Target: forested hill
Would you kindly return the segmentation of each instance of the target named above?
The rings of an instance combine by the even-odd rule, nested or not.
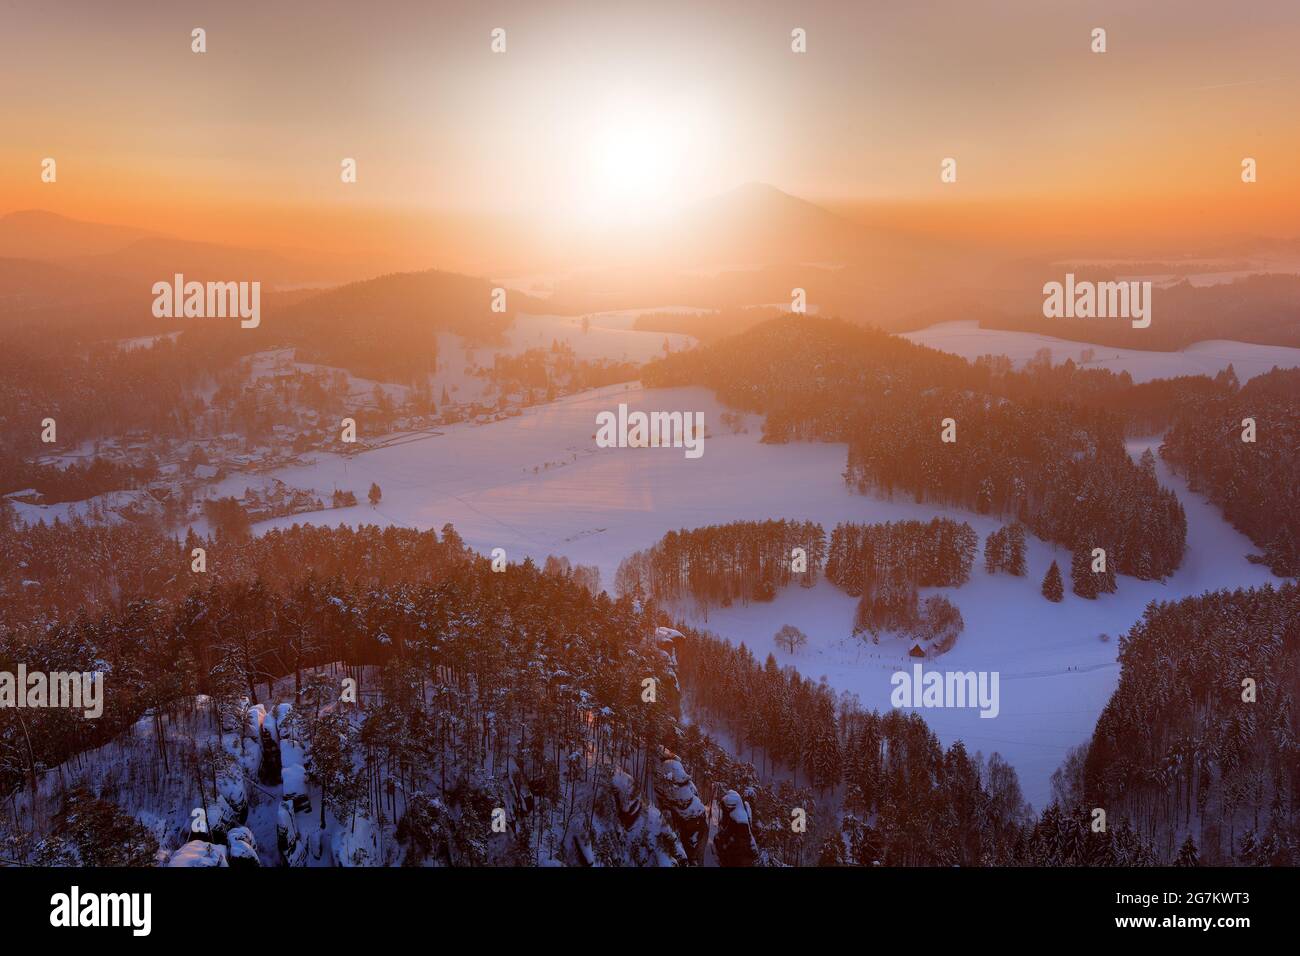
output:
[[[1297,824],[1297,801],[1300,797],[1300,716],[1295,707],[1300,684],[1300,587],[1290,583],[1279,589],[1225,590],[1151,607],[1120,643],[1121,683],[1098,721],[1086,758],[1074,768],[1085,805],[1106,809],[1109,818],[1125,817],[1153,841],[1157,853],[1169,860],[1191,839],[1203,862],[1293,866],[1300,862],[1300,828]]]
[[[503,311],[493,311],[493,286],[487,279],[433,270],[391,274],[327,290],[296,303],[268,319],[270,340],[297,347],[299,359],[342,368],[360,376],[385,381],[405,382],[435,369],[438,333],[455,333],[473,342],[490,343],[508,328],[517,310],[547,311],[545,305],[520,292],[506,291]]]
[[[878,330],[837,320],[789,314],[760,324],[745,332],[691,351],[672,354],[647,365],[641,378],[648,388],[707,383],[726,404],[768,415],[767,440],[780,441],[798,438],[842,440],[863,410],[874,405],[878,396],[903,392],[912,393],[933,387],[972,388],[985,386],[989,376],[961,358],[932,350]]]

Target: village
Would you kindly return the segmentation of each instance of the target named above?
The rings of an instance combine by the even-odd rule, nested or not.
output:
[[[374,449],[437,437],[443,427],[458,424],[482,425],[521,415],[524,408],[583,390],[590,363],[575,363],[570,352],[560,347],[532,350],[514,359],[495,356],[491,367],[468,362],[459,378],[445,382],[435,402],[432,381],[403,385],[361,379],[341,369],[296,361],[293,349],[267,350],[244,358],[236,372],[197,390],[186,438],[137,429],[80,443],[74,450],[40,456],[34,464],[59,468],[101,462],[136,470],[144,479],[80,502],[53,502],[41,488],[24,488],[3,495],[29,521],[79,518],[91,522],[123,520],[148,523],[173,532],[205,522],[205,505],[220,497],[234,497],[251,523],[356,503],[354,489],[295,488],[268,474],[283,468],[312,464],[315,453],[336,453],[351,457]],[[231,479],[242,475],[250,479],[238,494],[230,495]],[[355,439],[342,441],[344,419],[355,421]]]

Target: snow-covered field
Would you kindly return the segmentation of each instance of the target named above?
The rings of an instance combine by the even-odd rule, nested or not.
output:
[[[504,356],[518,355],[530,349],[549,349],[554,341],[568,345],[578,360],[589,361],[609,360],[642,363],[663,355],[665,340],[673,351],[685,350],[695,344],[694,338],[685,334],[638,331],[631,328],[636,317],[645,312],[680,310],[629,310],[617,312],[595,313],[588,316],[585,331],[581,316],[518,313],[505,335],[505,341],[497,346],[468,347],[459,336],[442,332],[438,337],[438,367],[432,383],[435,396],[440,396],[445,387],[453,400],[460,402],[478,402],[485,398],[485,379],[470,372],[474,367],[491,368],[497,354]]]
[[[1136,383],[1185,375],[1214,374],[1232,364],[1240,382],[1244,382],[1277,366],[1285,368],[1300,367],[1300,349],[1218,340],[1198,342],[1176,352],[1133,350],[1072,341],[1031,333],[980,328],[977,321],[969,320],[937,324],[902,336],[915,343],[972,359],[988,354],[1006,355],[1019,367],[1045,347],[1051,352],[1053,364],[1062,364],[1067,358],[1084,367],[1108,368],[1117,373],[1128,371]],[[1093,352],[1091,360],[1084,362],[1083,353]]]
[[[519,417],[481,426],[455,425],[439,436],[346,458],[327,454],[315,464],[274,473],[294,487],[353,489],[362,501],[372,480],[384,491],[382,503],[283,518],[257,525],[259,531],[296,522],[397,524],[426,529],[452,522],[470,546],[484,553],[501,546],[511,561],[556,554],[599,567],[607,589],[622,558],[657,541],[668,530],[745,519],[785,518],[819,521],[828,531],[839,521],[871,522],[948,515],[968,521],[982,537],[1001,525],[998,519],[913,502],[906,495],[893,502],[851,493],[841,480],[846,446],[822,443],[762,445],[757,417],[750,417],[747,433],[729,434],[720,423],[721,405],[703,388],[646,390],[636,386],[615,386],[527,410]],[[1169,600],[1219,587],[1259,585],[1273,579],[1267,570],[1244,560],[1252,544],[1226,524],[1219,512],[1161,467],[1161,479],[1181,496],[1189,521],[1189,552],[1179,573],[1163,584],[1120,577],[1118,592],[1090,602],[1068,594],[1063,604],[1051,604],[1038,595],[1042,576],[1053,557],[1068,566],[1068,553],[1031,538],[1028,577],[986,576],[979,559],[970,583],[948,593],[965,618],[966,629],[950,653],[925,665],[948,669],[1000,672],[1000,715],[983,719],[973,710],[926,710],[923,714],[945,743],[962,738],[970,750],[998,751],[1018,769],[1027,798],[1039,807],[1049,798],[1050,778],[1069,748],[1086,740],[1117,681],[1116,640],[1153,600]],[[822,581],[814,590],[791,587],[769,604],[718,610],[695,622],[764,654],[775,650],[771,636],[785,622],[808,633],[811,643],[795,655],[776,654],[814,679],[825,674],[835,689],[856,693],[868,707],[889,708],[892,672],[911,665],[904,642],[884,637],[878,647],[851,637],[854,600]],[[616,409],[619,401],[644,410],[703,411],[710,432],[702,458],[689,461],[681,448],[596,448],[594,438],[596,412]],[[1153,442],[1132,445],[1135,456]]]

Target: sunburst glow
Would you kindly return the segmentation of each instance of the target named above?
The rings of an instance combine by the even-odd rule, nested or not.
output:
[[[602,218],[645,211],[675,195],[685,172],[685,165],[693,136],[687,119],[667,111],[641,108],[620,108],[595,123],[582,154],[584,173],[582,187],[590,213]]]

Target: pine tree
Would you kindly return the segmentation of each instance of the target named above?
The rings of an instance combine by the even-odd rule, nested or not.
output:
[[[1072,589],[1074,593],[1087,599],[1095,599],[1098,594],[1098,586],[1097,575],[1093,572],[1091,567],[1092,559],[1090,554],[1085,548],[1077,548],[1072,552],[1071,565]]]
[[[1044,597],[1057,604],[1063,600],[1064,593],[1062,577],[1057,563],[1053,561],[1043,581],[1041,590]]]
[[[1174,865],[1180,867],[1193,867],[1199,865],[1199,854],[1195,843],[1189,833],[1183,843],[1176,859]]]
[[[1108,559],[1105,571],[1093,573],[1098,593],[1114,593],[1117,589],[1117,580],[1113,564]]]
[[[985,542],[984,551],[986,573],[992,575],[1004,568],[1006,563],[1005,528],[990,533]]]
[[[1023,576],[1027,573],[1025,527],[1017,521],[1006,528],[1006,570],[1011,574],[1017,576]]]
[[[377,483],[372,482],[368,494],[368,498],[370,503],[373,507],[378,505],[382,499],[382,491]]]
[[[987,573],[991,574],[1003,571],[1016,576],[1026,575],[1025,552],[1025,533],[1023,525],[1016,522],[999,529],[988,536],[985,546],[985,566]]]

